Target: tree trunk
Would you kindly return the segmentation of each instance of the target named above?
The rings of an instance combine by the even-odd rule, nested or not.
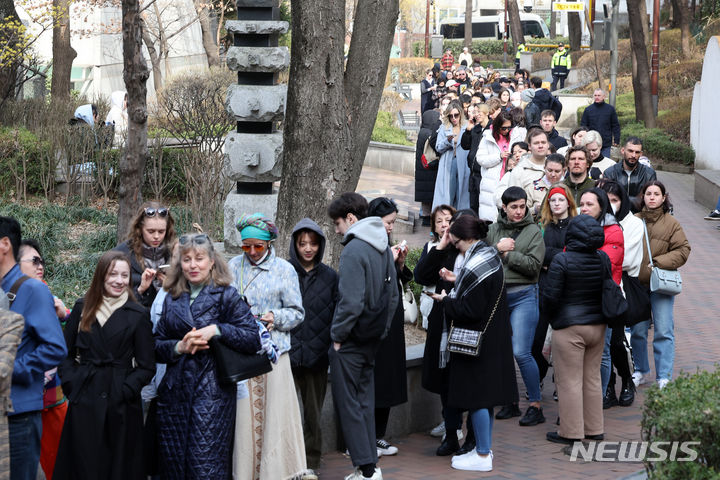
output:
[[[0,105],[6,99],[14,97],[16,89],[16,79],[18,66],[16,62],[6,65],[0,68]],[[17,14],[13,0],[0,0],[0,20],[7,21],[14,21],[21,22]],[[6,47],[8,50],[15,49],[18,42],[8,41]],[[5,44],[5,35],[0,31],[0,45]]]
[[[523,33],[522,24],[520,18],[518,5],[516,0],[507,0],[508,6],[508,14],[510,26],[510,33],[512,37],[513,49],[511,57],[514,58],[515,53],[519,44],[525,42]]]
[[[141,189],[144,169],[148,154],[147,149],[147,81],[149,73],[142,51],[142,39],[143,23],[140,12],[139,0],[122,0],[123,58],[123,77],[128,96],[128,128],[125,153],[119,160],[118,217],[117,240],[119,242],[125,239],[132,219],[142,202]]]
[[[650,74],[647,50],[642,23],[646,19],[641,17],[641,7],[638,5],[645,0],[627,0],[628,16],[632,50],[637,62],[637,70],[635,75],[633,75],[633,88],[635,97],[636,113],[636,119],[643,122],[647,128],[655,128],[656,125],[650,90]]]
[[[355,190],[375,121],[386,74],[395,25],[399,13],[398,0],[373,0],[359,3],[356,9],[346,71],[343,75],[344,17],[344,2],[318,2],[314,0],[292,0],[292,50],[284,135],[283,176],[279,191],[277,224],[282,233],[278,241],[278,251],[286,251],[289,233],[297,221],[306,216],[320,223],[331,242],[326,257],[329,262],[337,261],[340,249],[327,209],[329,202],[342,193]]]
[[[472,8],[473,0],[466,0],[465,14],[464,33],[464,46],[471,50],[472,38]]]
[[[680,21],[681,15],[679,11],[679,6],[676,0],[671,0],[671,9],[670,28],[678,28],[680,25]]]
[[[683,57],[688,58],[691,56],[690,43],[690,12],[687,4],[687,0],[672,0],[674,14],[676,14],[674,22],[680,27],[681,37],[681,46]]]
[[[53,0],[53,9],[55,12],[53,24],[53,38],[52,51],[53,67],[51,85],[51,97],[52,101],[66,102],[70,99],[72,63],[77,54],[71,45],[70,17],[69,12],[72,0]]]
[[[551,10],[550,18],[550,27],[549,29],[551,38],[555,38],[557,35],[557,14],[556,12]],[[551,8],[552,10],[552,4],[555,1],[551,2]]]
[[[199,0],[195,0],[194,3],[202,33],[202,42],[207,58],[209,67],[213,67],[221,65],[217,47],[211,27],[210,16],[210,10],[209,5]]]
[[[579,51],[581,46],[582,25],[581,23],[580,14],[576,12],[568,12],[568,26],[570,49],[572,51]]]
[[[148,51],[152,68],[153,78],[153,84],[156,95],[161,90],[163,83],[163,74],[161,68],[161,61],[159,57],[149,30],[147,26],[147,22],[143,21],[142,26],[142,35],[143,41]]]

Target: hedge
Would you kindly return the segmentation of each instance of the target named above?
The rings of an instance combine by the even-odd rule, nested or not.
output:
[[[720,405],[717,400],[720,396],[720,374],[717,369],[711,372],[704,371],[691,375],[683,373],[668,384],[662,391],[655,385],[647,390],[641,426],[643,440],[671,442],[699,442],[691,447],[699,454],[694,461],[678,461],[646,462],[646,469],[650,479],[664,480],[717,478],[720,474],[720,444],[717,440],[717,434],[720,430]],[[687,456],[679,451],[677,455]]]
[[[474,40],[471,44],[470,53],[474,56],[486,56],[501,57],[503,54],[503,40]],[[568,37],[542,38],[526,38],[525,44],[543,44],[554,45],[553,47],[545,50],[551,51],[554,50],[559,42],[568,42]],[[463,40],[443,40],[443,50],[450,48],[455,58],[457,59],[465,45]],[[424,57],[424,42],[413,42],[413,55],[417,57]],[[514,58],[515,53],[512,42],[508,40],[508,60],[511,65]],[[533,48],[533,52],[542,50]]]
[[[371,137],[372,141],[394,144],[401,145],[414,145],[409,141],[407,139],[405,131],[395,126],[393,122],[393,118],[391,112],[379,111],[378,112],[376,120]]]
[[[15,193],[15,179],[12,168],[15,168],[18,172],[22,171],[23,158],[25,163],[28,194],[37,194],[43,192],[41,180],[42,164],[42,158],[47,155],[50,148],[49,142],[42,140],[29,130],[22,128],[6,128],[0,128],[0,184],[5,186],[0,193],[0,196],[6,196]]]

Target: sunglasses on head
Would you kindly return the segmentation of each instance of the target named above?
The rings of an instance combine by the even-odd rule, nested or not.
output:
[[[212,243],[209,236],[205,233],[200,233],[198,234],[187,234],[180,237],[179,240],[180,245],[194,244],[198,245],[209,244],[212,249]]]
[[[33,266],[45,266],[45,260],[38,256],[33,256],[33,257],[29,259],[21,260],[23,262],[32,262]]]
[[[244,252],[249,252],[254,249],[255,252],[260,253],[264,252],[266,250],[267,246],[266,244],[259,244],[247,245],[243,244],[242,243],[241,248]]]
[[[163,207],[157,208],[158,209],[151,207],[146,207],[144,210],[144,215],[148,217],[153,217],[157,215],[160,217],[164,218],[168,216],[169,211],[167,208]]]

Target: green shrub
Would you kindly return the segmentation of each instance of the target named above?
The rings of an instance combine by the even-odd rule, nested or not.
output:
[[[695,157],[695,152],[690,146],[677,141],[672,138],[666,133],[658,128],[652,129],[648,129],[639,123],[630,123],[622,127],[621,136],[621,141],[625,142],[628,137],[635,136],[641,139],[644,153],[652,159],[658,159],[665,162],[676,163],[680,163],[686,165],[693,165]]]
[[[658,117],[657,123],[659,128],[670,135],[673,138],[686,144],[690,144],[690,122],[692,97],[676,97],[670,104],[670,109],[661,111]]]
[[[23,192],[16,192],[16,175],[21,179],[25,178],[27,194],[43,193],[41,177],[43,165],[43,157],[50,149],[49,143],[39,138],[35,134],[24,128],[0,128],[0,185],[4,186],[0,195],[6,197],[12,195],[18,196]],[[22,184],[17,186],[22,188]],[[23,159],[25,164],[23,167]]]
[[[433,67],[434,63],[432,59],[417,57],[410,57],[406,58],[390,58],[385,83],[386,87],[394,81],[393,75],[397,74],[397,77],[401,83],[419,83],[424,79],[426,70]]]
[[[412,145],[412,143],[408,141],[404,130],[403,130],[393,125],[393,115],[389,112],[379,111],[377,115],[376,122],[371,137],[372,141],[394,144],[401,145]]]
[[[720,396],[720,374],[717,369],[711,372],[704,371],[691,375],[683,373],[661,390],[654,386],[647,390],[641,426],[643,439],[650,442],[655,441],[682,442],[686,441],[699,442],[692,447],[699,454],[694,462],[667,461],[663,462],[646,462],[646,468],[649,478],[666,480],[687,479],[704,479],[717,478],[720,473],[720,444],[717,440],[717,433],[720,429],[720,405],[717,400]]]

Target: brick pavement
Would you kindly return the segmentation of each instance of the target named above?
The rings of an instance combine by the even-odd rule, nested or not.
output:
[[[623,478],[643,468],[640,463],[621,463],[571,462],[561,452],[561,446],[545,441],[545,434],[554,428],[553,423],[557,417],[557,403],[552,400],[552,384],[546,380],[543,392],[543,406],[547,423],[533,427],[520,427],[515,419],[495,422],[493,435],[494,471],[487,473],[454,471],[450,466],[450,458],[433,456],[439,441],[422,432],[407,437],[390,439],[401,450],[397,456],[380,458],[379,464],[386,480],[466,480],[479,478],[552,480],[561,479],[610,479]],[[714,228],[720,223],[702,220],[707,210],[693,201],[693,176],[660,172],[657,177],[666,184],[675,208],[675,214],[681,223],[689,239],[692,249],[688,264],[681,269],[684,282],[683,293],[677,297],[675,305],[675,331],[677,348],[674,373],[714,368],[714,364],[720,360],[720,337],[715,326],[719,301],[712,282],[720,278],[720,266],[716,252],[720,250],[720,232]],[[605,430],[607,440],[639,440],[645,385],[638,390],[635,403],[630,407],[616,407],[605,411]],[[412,177],[375,173],[373,186],[398,199],[412,199]],[[319,472],[322,479],[341,479],[352,470],[350,460],[338,452],[323,456],[323,466]],[[524,387],[518,375],[521,398],[524,398]],[[527,405],[523,399],[521,409]]]

